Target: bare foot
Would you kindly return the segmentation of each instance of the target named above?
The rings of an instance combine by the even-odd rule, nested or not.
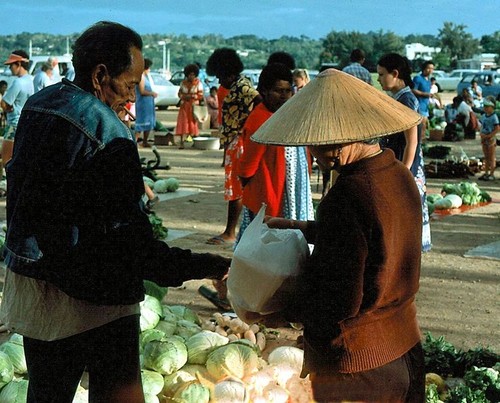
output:
[[[222,234],[221,235],[215,236],[211,238],[206,241],[206,244],[217,245],[223,245],[227,244],[229,245],[234,244],[235,240],[235,238],[227,237],[226,235]]]

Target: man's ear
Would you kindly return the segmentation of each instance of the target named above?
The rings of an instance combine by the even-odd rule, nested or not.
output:
[[[92,84],[95,90],[96,89],[101,89],[102,85],[105,83],[109,76],[107,70],[106,66],[104,64],[100,64],[96,66],[95,66],[92,73]]]

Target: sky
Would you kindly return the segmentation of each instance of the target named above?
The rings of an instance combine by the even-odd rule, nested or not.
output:
[[[437,34],[445,21],[467,25],[466,31],[478,39],[483,35],[489,35],[499,30],[500,0],[122,0],[118,1],[100,0],[50,0],[0,0],[0,35],[15,34],[23,32],[35,33],[66,34],[79,33],[96,21],[103,20],[117,21],[134,29],[141,34],[192,35],[219,34],[226,38],[244,34],[252,34],[261,38],[276,39],[284,35],[299,37],[303,35],[313,39],[322,39],[331,31],[357,31],[362,33],[381,30],[403,36],[410,34]]]

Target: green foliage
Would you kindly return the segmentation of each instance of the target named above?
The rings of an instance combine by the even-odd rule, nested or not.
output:
[[[168,235],[168,228],[167,228],[163,225],[163,221],[160,217],[159,218],[155,212],[151,211],[148,215],[150,223],[151,223],[153,231],[153,236],[157,239],[165,239]]]
[[[426,387],[425,394],[425,402],[428,403],[437,403],[440,401],[439,394],[437,390],[437,385],[433,384],[431,384]]]
[[[168,291],[168,287],[162,287],[157,284],[153,282],[148,280],[144,280],[145,294],[152,296],[157,299],[157,300],[162,301],[165,296],[167,295]]]
[[[452,67],[454,67],[454,62],[457,60],[471,57],[479,52],[479,41],[473,38],[471,34],[466,32],[467,25],[461,24],[456,24],[452,22],[445,22],[442,29],[439,30],[438,37],[440,41],[440,46],[443,52],[448,53],[452,62]]]
[[[441,191],[447,194],[454,194],[459,196],[462,198],[463,204],[468,205],[475,205],[480,203],[487,202],[491,201],[491,196],[485,191],[480,189],[475,182],[461,182],[457,184],[452,184],[444,183]]]
[[[445,378],[450,376],[455,377],[463,377],[469,371],[475,367],[494,367],[500,360],[500,355],[488,348],[480,347],[466,351],[457,349],[442,336],[434,338],[430,332],[426,332],[423,344],[426,373],[433,372]]]

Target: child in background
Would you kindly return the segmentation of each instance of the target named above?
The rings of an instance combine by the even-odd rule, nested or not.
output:
[[[485,168],[485,173],[477,179],[491,181],[495,180],[494,173],[496,165],[496,158],[495,154],[496,146],[496,135],[499,130],[499,119],[495,111],[495,104],[494,100],[486,99],[483,103],[484,114],[481,118],[481,129],[480,133],[482,148],[484,156]]]
[[[219,127],[218,117],[219,111],[219,105],[217,93],[217,87],[210,87],[210,95],[206,97],[206,102],[210,118],[210,129],[218,129]]]

